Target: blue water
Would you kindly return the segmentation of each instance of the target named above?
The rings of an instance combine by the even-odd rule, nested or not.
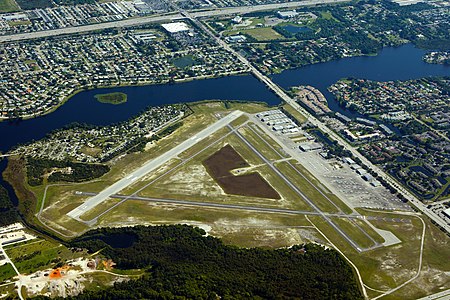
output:
[[[184,83],[168,85],[154,85],[134,87],[124,87],[85,91],[76,95],[61,107],[51,114],[31,120],[8,122],[0,122],[0,151],[5,152],[15,145],[40,139],[53,130],[57,129],[74,122],[84,123],[96,125],[106,125],[126,120],[135,115],[150,105],[156,106],[165,104],[216,99],[223,100],[239,100],[262,101],[274,106],[281,101],[261,83],[251,75],[246,75],[194,81]],[[401,80],[432,76],[450,76],[450,66],[427,64],[422,61],[422,57],[425,52],[409,44],[396,48],[385,48],[378,56],[346,58],[336,61],[312,65],[284,72],[271,76],[274,82],[287,89],[293,86],[309,84],[318,88],[325,96],[331,109],[335,111],[339,111],[349,116],[356,116],[339,106],[332,94],[327,91],[327,87],[344,77],[352,77],[384,81],[389,80]],[[128,95],[128,102],[120,105],[113,105],[100,103],[93,98],[96,93],[123,92]]]
[[[287,26],[282,26],[280,27],[288,32],[293,34],[301,32],[306,32],[311,31],[311,29],[307,27],[299,26],[289,25],[285,25]]]
[[[107,125],[126,120],[142,111],[150,105],[154,106],[166,104],[216,99],[221,100],[245,100],[266,102],[271,105],[275,105],[279,103],[278,97],[251,75],[244,76],[234,76],[215,79],[200,80],[177,84],[167,85],[155,85],[131,87],[125,87],[85,91],[77,94],[53,113],[34,119],[11,122],[0,122],[0,151],[5,152],[15,145],[43,138],[49,132],[75,122],[97,125]],[[120,105],[113,105],[98,102],[93,96],[99,93],[108,93],[110,92],[122,92],[128,94],[128,101]]]
[[[359,116],[341,108],[333,95],[326,89],[341,78],[349,77],[381,81],[414,79],[431,76],[450,76],[450,66],[432,64],[428,64],[422,61],[422,57],[427,51],[416,48],[411,44],[407,44],[396,48],[385,48],[376,56],[347,58],[329,62],[306,66],[301,68],[290,70],[271,76],[272,80],[283,88],[288,89],[293,86],[300,85],[311,85],[319,89],[327,99],[329,107],[334,111],[338,111],[348,116],[352,117]]]
[[[54,130],[75,122],[97,125],[106,125],[126,120],[136,115],[150,105],[159,105],[183,102],[191,102],[205,100],[231,100],[262,101],[272,105],[280,103],[279,99],[260,82],[250,75],[195,81],[170,85],[155,85],[135,87],[125,87],[87,91],[77,94],[61,107],[51,114],[31,120],[10,122],[0,122],[0,151],[5,152],[18,144],[40,139],[50,132]],[[409,44],[396,48],[387,48],[381,51],[379,56],[347,58],[336,61],[312,65],[292,70],[288,70],[272,76],[273,81],[286,89],[299,85],[311,85],[319,89],[325,96],[331,109],[352,117],[357,115],[340,107],[332,94],[327,91],[327,87],[344,77],[351,77],[383,81],[392,80],[404,80],[432,76],[450,76],[450,66],[428,64],[421,61],[425,51],[416,48]],[[95,101],[94,94],[110,92],[125,92],[128,96],[128,102],[120,105],[103,104]],[[6,165],[4,161],[0,163],[0,174]],[[0,176],[0,184],[4,184]]]

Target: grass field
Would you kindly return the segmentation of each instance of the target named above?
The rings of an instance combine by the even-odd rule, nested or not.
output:
[[[69,235],[86,230],[85,225],[70,218],[64,215],[69,211],[86,199],[75,194],[76,191],[91,192],[99,192],[108,186],[125,176],[133,170],[139,167],[148,160],[158,156],[164,152],[192,136],[217,120],[214,114],[219,112],[226,113],[237,109],[251,113],[259,112],[267,109],[267,105],[262,103],[228,102],[217,101],[215,102],[204,102],[189,104],[194,113],[183,119],[183,125],[170,135],[165,137],[151,145],[148,150],[142,153],[135,153],[127,155],[110,163],[111,171],[99,179],[90,182],[78,184],[71,184],[49,187],[45,201],[45,210],[41,216],[46,220],[47,225],[53,227],[62,233]],[[39,210],[43,196],[45,187],[39,186],[31,188],[37,197],[38,201],[36,210]],[[227,132],[227,128],[220,132],[220,134]],[[184,154],[189,156],[189,152]]]
[[[325,233],[328,237],[358,268],[365,284],[372,288],[383,290],[388,290],[405,282],[416,274],[419,262],[420,246],[422,231],[422,223],[418,217],[359,209],[357,210],[364,215],[392,218],[402,218],[410,221],[410,223],[375,221],[370,222],[377,228],[392,231],[403,243],[388,247],[384,247],[362,253],[358,253],[347,243],[324,221],[317,217],[309,217],[318,228]],[[383,297],[383,299],[416,299],[424,296],[428,293],[450,288],[450,277],[446,274],[450,274],[450,261],[444,257],[450,257],[450,238],[429,222],[425,218],[426,232],[423,257],[423,265],[421,273],[417,279],[391,295]],[[369,295],[374,296],[381,295],[377,292],[370,292]]]
[[[284,158],[271,148],[272,145],[276,145],[274,141],[274,144],[269,144],[249,128],[248,127],[244,127],[240,129],[239,130],[239,131],[245,138],[248,141],[257,149],[258,149],[265,158],[271,161],[282,159],[282,158]]]
[[[15,276],[17,275],[12,266],[10,265],[12,264],[7,263],[7,264],[0,266],[0,283],[4,283],[6,280],[10,280]]]
[[[336,218],[332,221],[337,225],[356,243],[361,249],[368,248],[374,246],[375,246],[375,244],[370,238],[365,235],[361,228],[360,228],[351,220],[343,218]]]
[[[20,272],[26,274],[30,274],[36,271],[52,267],[59,262],[63,262],[81,255],[80,253],[74,253],[63,245],[45,240],[31,240],[31,241],[13,246],[5,250]]]
[[[244,29],[228,31],[223,34],[225,35],[246,34],[252,37],[256,40],[261,42],[265,41],[278,40],[282,40],[286,38],[274,30],[270,27],[263,27],[261,28]]]
[[[301,164],[297,163],[292,165],[300,174],[306,178],[318,189],[324,194],[326,195],[328,199],[338,207],[345,213],[347,214],[351,214],[353,212],[351,208],[346,205],[341,199],[335,195],[327,188],[315,177],[304,167]]]
[[[295,109],[290,105],[286,103],[282,107],[292,116],[300,123],[302,123],[306,122],[307,118],[305,116]]]
[[[339,209],[347,213],[351,213],[351,209],[350,209],[341,201],[318,182],[312,175],[308,176],[304,176],[313,184],[311,184],[302,176],[303,172],[298,172],[300,169],[304,171],[302,167],[297,164],[293,164],[294,168],[286,162],[276,163],[277,170],[278,169],[287,177],[312,201],[316,204],[321,211],[332,213],[339,212]]]
[[[8,294],[9,295],[14,299],[18,298],[17,291],[15,288],[15,284],[13,283],[8,284],[0,285],[0,295]]]
[[[267,27],[263,28],[256,28],[243,31],[248,34],[254,38],[259,41],[268,41],[273,40],[284,39],[284,37],[270,27]]]
[[[290,155],[284,152],[284,151],[280,145],[259,127],[255,124],[253,123],[249,123],[248,126],[251,127],[257,136],[268,145],[272,148],[276,150],[276,151],[282,158],[286,158],[290,157]]]
[[[267,247],[283,247],[294,244],[309,241],[321,241],[316,231],[309,227],[309,224],[303,216],[281,215],[277,214],[252,212],[183,206],[176,206],[164,204],[145,203],[140,201],[130,200],[117,207],[106,216],[100,218],[100,226],[113,226],[119,224],[125,225],[140,224],[175,224],[182,223],[202,227],[212,235],[223,238],[225,243],[246,247],[262,246]]]
[[[19,11],[20,9],[20,8],[14,0],[0,0],[0,13],[10,12]]]

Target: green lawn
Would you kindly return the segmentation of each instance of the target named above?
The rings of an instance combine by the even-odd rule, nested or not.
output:
[[[10,263],[0,266],[0,283],[2,283],[13,278],[13,277],[17,275]]]
[[[0,0],[0,13],[8,12],[19,11],[20,9],[20,8],[14,0]]]
[[[39,270],[52,267],[59,262],[65,262],[70,259],[75,258],[78,254],[74,253],[64,246],[63,245],[45,240],[35,241],[37,240],[31,240],[30,242],[19,244],[5,250],[20,272],[26,274],[30,274]]]
[[[311,184],[303,177],[303,173],[299,171],[299,167],[302,171],[304,169],[300,166],[295,164],[293,168],[286,162],[276,163],[277,170],[278,168],[291,182],[297,186],[300,191],[306,195],[319,209],[325,212],[334,213],[340,211],[334,206],[336,205],[348,214],[351,210],[335,196],[328,191],[324,190],[317,186],[319,182],[313,178],[307,178],[310,176],[304,176],[313,184]],[[320,194],[321,191],[324,195]],[[328,198],[324,197],[325,194]],[[316,186],[312,185],[316,183]]]
[[[267,159],[272,161],[281,159],[282,157],[275,151],[270,147],[271,146],[276,149],[277,148],[277,144],[272,144],[270,146],[256,134],[251,129],[247,127],[239,128],[239,132],[244,136],[247,141],[251,144]]]
[[[286,111],[300,123],[302,123],[306,122],[307,118],[302,114],[290,105],[289,104],[285,104],[283,107]]]
[[[263,28],[257,28],[246,30],[244,32],[248,34],[254,38],[259,41],[267,41],[280,39],[284,39],[284,37],[270,27],[267,27]]]
[[[375,245],[371,240],[371,239],[364,234],[357,225],[354,224],[351,220],[343,218],[336,218],[332,221],[337,225],[362,249],[370,247]]]
[[[229,36],[229,35],[242,34],[246,34],[252,37],[258,41],[266,41],[277,40],[286,39],[282,35],[277,32],[270,27],[262,27],[260,28],[244,29],[229,31],[225,32],[224,35]]]
[[[333,20],[337,22],[340,22],[330,13],[332,12],[326,11],[327,12],[322,11],[321,13],[321,17],[324,19],[329,20]]]
[[[181,68],[181,69],[195,65],[197,65],[199,62],[191,55],[187,55],[177,58],[175,58],[172,62],[177,68]]]

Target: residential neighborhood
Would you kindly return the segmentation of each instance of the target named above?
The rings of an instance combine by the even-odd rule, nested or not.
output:
[[[151,25],[123,30],[119,32],[115,30],[78,36],[68,36],[49,39],[0,44],[0,118],[30,118],[44,114],[59,106],[72,95],[81,90],[90,88],[163,83],[180,81],[195,78],[206,78],[237,74],[248,72],[248,67],[201,33],[186,24],[188,30],[171,32],[158,25]]]

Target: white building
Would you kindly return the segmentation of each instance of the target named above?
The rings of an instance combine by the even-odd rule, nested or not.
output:
[[[298,15],[298,13],[294,10],[290,11],[279,11],[277,12],[277,16],[282,19],[289,19],[294,17]]]
[[[183,32],[189,31],[189,28],[187,24],[183,22],[175,22],[171,23],[168,23],[160,25],[167,31],[172,34],[174,33]]]
[[[232,21],[233,23],[238,24],[242,23],[243,18],[241,16],[237,16],[233,18]]]

